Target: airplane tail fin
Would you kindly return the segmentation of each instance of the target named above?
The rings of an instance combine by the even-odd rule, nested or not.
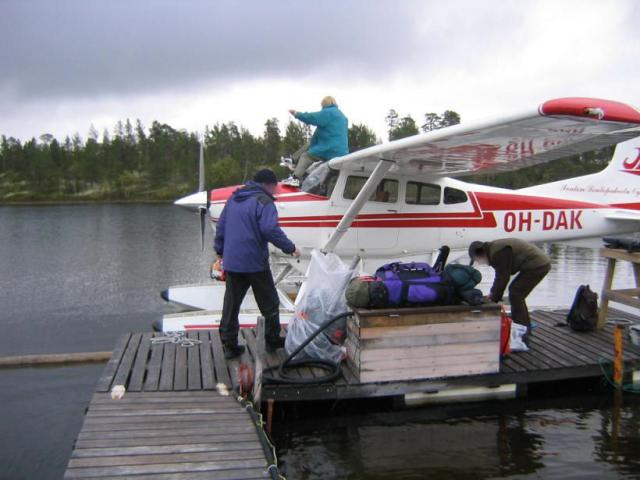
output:
[[[551,196],[601,204],[607,204],[622,208],[640,210],[640,137],[638,137],[618,144],[607,167],[601,171],[596,173],[523,189],[518,191],[532,195]]]

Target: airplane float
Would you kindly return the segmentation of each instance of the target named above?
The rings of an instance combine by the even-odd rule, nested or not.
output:
[[[561,98],[544,102],[537,108],[516,115],[461,124],[370,147],[326,162],[313,169],[299,188],[279,184],[275,197],[281,227],[303,253],[300,261],[272,249],[271,260],[281,299],[281,322],[287,324],[295,308],[288,295],[302,282],[312,249],[335,253],[347,261],[356,255],[362,258],[360,268],[365,272],[394,260],[409,261],[426,259],[444,243],[452,249],[466,249],[473,240],[487,241],[512,235],[532,242],[559,242],[640,230],[640,134],[640,110],[623,103],[593,98]],[[615,144],[617,148],[608,166],[598,173],[516,190],[467,183],[452,177],[511,171]],[[225,284],[213,283],[172,287],[163,292],[163,298],[197,311],[164,315],[162,327],[164,331],[218,327]],[[205,191],[203,153],[201,146],[199,191],[176,201],[175,205],[200,213],[203,246],[207,215],[214,230],[226,201],[238,185]],[[256,325],[257,307],[249,295],[239,318],[242,326]]]

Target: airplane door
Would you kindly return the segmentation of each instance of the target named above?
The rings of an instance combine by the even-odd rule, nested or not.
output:
[[[393,219],[400,213],[399,190],[399,181],[391,178],[385,178],[380,183],[376,191],[365,205],[351,227],[356,233],[358,250],[362,253],[378,254],[384,251],[395,248],[398,243],[399,230]],[[341,201],[346,208],[353,201],[366,182],[367,177],[352,174],[348,174],[343,184]]]
[[[423,255],[440,247],[443,240],[443,225],[439,220],[442,210],[442,187],[437,184],[408,180],[404,188],[403,211],[406,222],[404,227],[400,229],[399,240],[399,249],[403,253],[409,255]]]

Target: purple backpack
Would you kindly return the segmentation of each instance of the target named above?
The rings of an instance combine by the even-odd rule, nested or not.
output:
[[[377,296],[381,304],[383,300],[390,306],[418,306],[450,304],[453,298],[453,289],[428,263],[416,262],[407,263],[395,262],[384,265],[377,269],[375,276],[380,290]]]

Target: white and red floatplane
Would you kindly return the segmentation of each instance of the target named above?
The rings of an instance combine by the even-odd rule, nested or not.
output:
[[[452,249],[466,249],[471,241],[515,236],[533,242],[560,242],[640,230],[640,110],[623,103],[593,98],[562,98],[545,102],[536,109],[511,116],[457,125],[367,148],[329,161],[316,167],[298,189],[280,184],[275,197],[281,226],[303,253],[300,261],[274,250],[271,254],[276,280],[280,288],[283,324],[291,318],[294,306],[287,295],[303,278],[311,250],[318,249],[349,259],[356,255],[362,257],[361,268],[365,272],[393,260],[412,261],[429,257],[444,243]],[[598,173],[517,190],[511,190],[468,183],[451,177],[511,171],[615,144],[616,148],[608,167]],[[191,312],[167,315],[163,319],[164,331],[217,327],[225,288],[221,282],[207,284],[171,287],[162,294],[168,300],[195,309]],[[200,191],[175,201],[178,206],[201,213],[202,225],[208,215],[213,229],[227,200],[238,185],[208,191],[204,189],[202,149]],[[241,314],[241,325],[255,325],[257,310],[252,298],[248,296]]]

